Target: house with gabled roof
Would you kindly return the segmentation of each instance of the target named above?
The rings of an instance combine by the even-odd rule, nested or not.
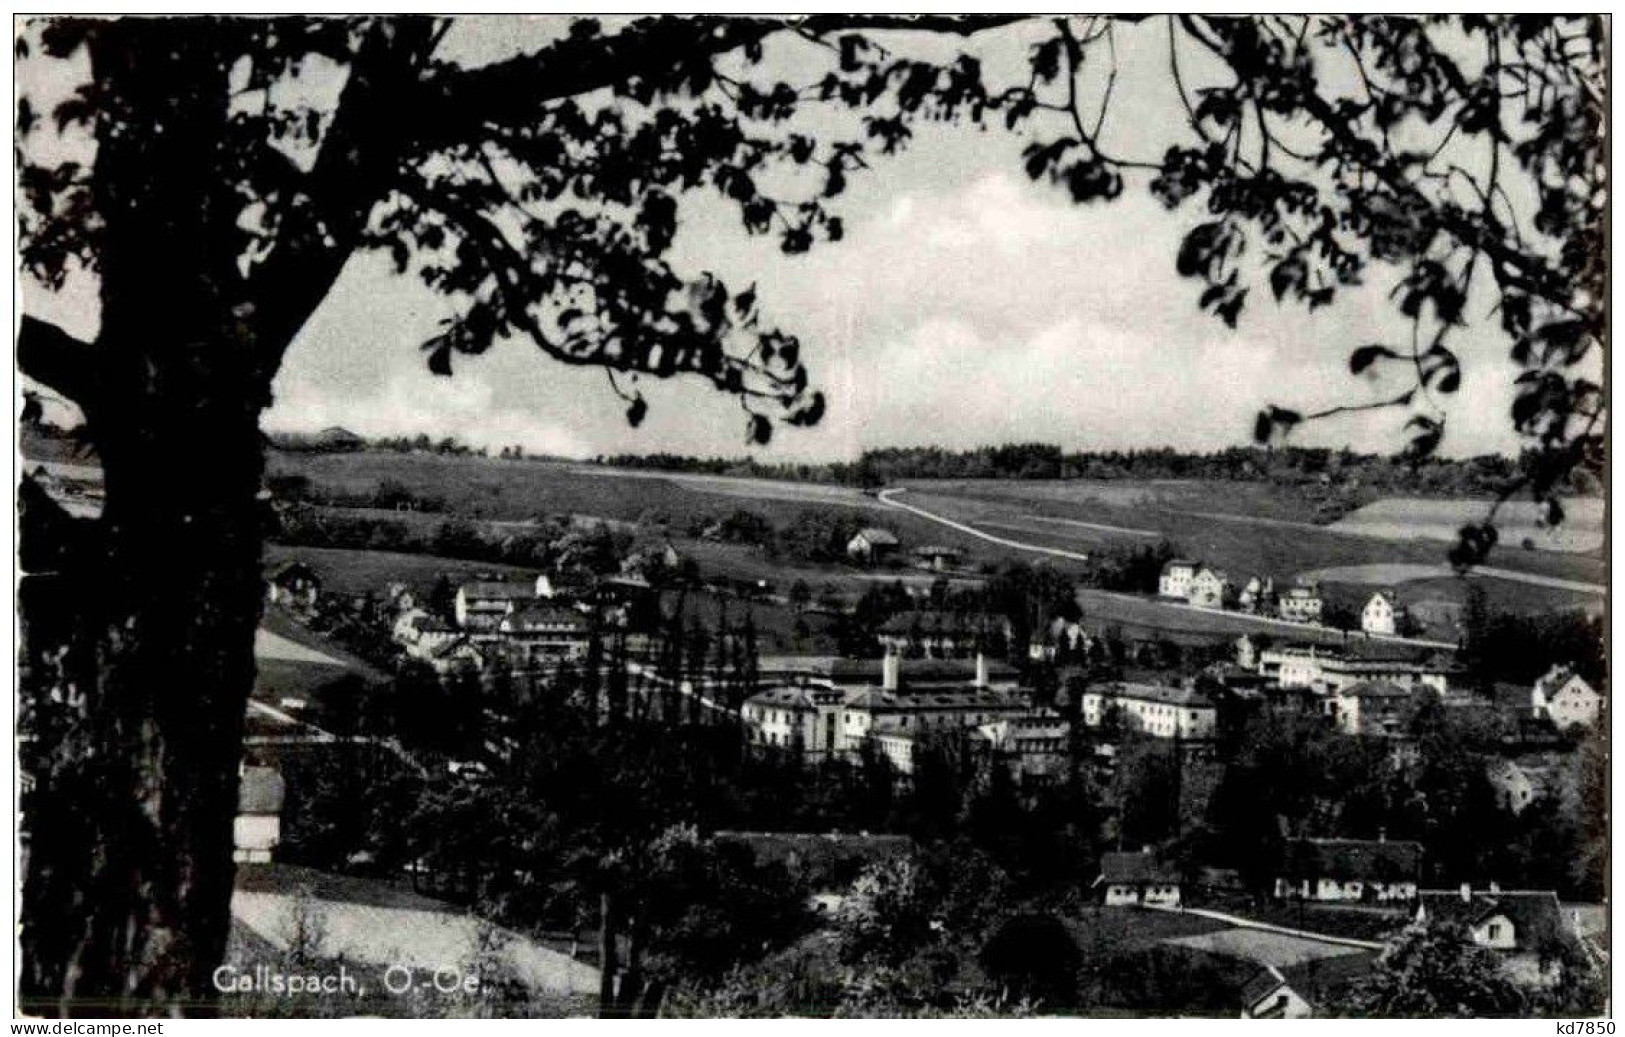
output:
[[[1382,590],[1373,594],[1361,611],[1361,629],[1368,634],[1391,636],[1395,635],[1404,623],[1406,612],[1395,590]]]
[[[269,862],[280,840],[280,820],[286,794],[286,784],[276,767],[243,765],[240,769],[238,808],[234,823],[234,860],[238,862]]]
[[[1527,982],[1552,982],[1561,976],[1560,966],[1583,953],[1577,938],[1567,924],[1555,891],[1503,890],[1493,884],[1481,891],[1464,882],[1457,890],[1421,890],[1417,896],[1413,919],[1420,924],[1430,921],[1460,924],[1474,944],[1497,953],[1516,977]]]
[[[1275,897],[1322,901],[1360,901],[1381,902],[1408,901],[1416,897],[1423,850],[1421,843],[1409,840],[1312,838],[1299,838],[1288,843],[1278,870],[1274,893]]]
[[[522,605],[535,599],[535,587],[530,583],[499,581],[473,581],[459,586],[454,603],[454,615],[458,626],[477,635],[494,636],[502,619]]]
[[[942,545],[933,544],[916,547],[911,553],[917,565],[935,572],[943,572],[957,568],[961,562],[961,553],[955,549]]]
[[[1520,814],[1532,804],[1560,787],[1561,777],[1558,765],[1554,762],[1536,757],[1517,760],[1499,757],[1486,762],[1486,778],[1495,792],[1497,802],[1505,809],[1514,814]]]
[[[1093,885],[1101,891],[1103,903],[1109,906],[1126,906],[1147,904],[1176,907],[1181,903],[1181,877],[1177,869],[1148,847],[1138,852],[1108,852],[1102,855],[1100,872]]]
[[[437,642],[417,656],[425,661],[441,676],[462,672],[477,672],[484,669],[487,659],[486,652],[468,636],[460,635],[450,640]]]
[[[977,727],[972,734],[972,744],[986,754],[993,765],[1003,766],[1015,781],[1024,786],[1051,785],[1061,780],[1069,761],[1070,724],[1056,712],[1046,707],[1038,707],[1019,713],[1005,715]]]
[[[1176,558],[1168,561],[1164,564],[1159,575],[1158,588],[1158,596],[1188,601],[1191,582],[1202,564],[1196,560]]]
[[[1292,987],[1281,970],[1272,964],[1264,967],[1244,985],[1239,994],[1242,1006],[1242,1017],[1248,1019],[1293,1019],[1310,1017],[1313,1013],[1313,1006]]]
[[[1224,570],[1204,565],[1192,576],[1188,588],[1187,600],[1192,606],[1211,609],[1223,609],[1229,605],[1233,597],[1233,589],[1230,579]]]
[[[1408,736],[1412,720],[1427,691],[1383,681],[1365,681],[1336,690],[1324,700],[1324,708],[1341,733],[1352,736],[1402,738]]]
[[[501,618],[497,628],[511,665],[521,668],[528,668],[570,660],[584,659],[589,651],[591,635],[587,618],[577,611],[557,605],[532,601],[522,604]]]
[[[1243,1019],[1290,1019],[1314,1017],[1324,1006],[1339,1001],[1348,987],[1359,982],[1370,972],[1374,959],[1373,953],[1356,951],[1352,953],[1332,954],[1290,964],[1266,964],[1240,988],[1239,997]]]
[[[1603,714],[1605,702],[1603,696],[1584,679],[1567,666],[1555,666],[1537,681],[1532,689],[1530,699],[1532,711],[1536,717],[1548,719],[1559,729],[1594,725]]]
[[[1237,594],[1236,603],[1238,609],[1251,614],[1265,614],[1274,611],[1276,595],[1273,578],[1269,576],[1255,576],[1250,578]]]
[[[847,545],[847,555],[854,561],[871,565],[889,558],[897,552],[901,545],[897,536],[888,530],[875,527],[869,527],[861,530],[853,536]]]
[[[1320,623],[1324,608],[1324,600],[1319,584],[1312,581],[1300,581],[1278,594],[1276,601],[1276,614],[1280,619],[1303,623]]]

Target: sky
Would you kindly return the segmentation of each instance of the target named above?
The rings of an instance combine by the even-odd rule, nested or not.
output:
[[[1196,307],[1201,285],[1176,276],[1173,261],[1184,229],[1201,218],[1199,207],[1167,213],[1137,178],[1111,206],[1079,207],[1058,188],[1029,182],[1021,168],[1023,139],[998,131],[926,125],[903,156],[875,158],[836,206],[848,226],[845,240],[786,258],[773,238],[748,238],[731,208],[709,196],[685,197],[673,260],[680,272],[715,272],[734,286],[757,283],[764,316],[800,338],[813,381],[830,400],[824,422],[812,429],[780,427],[768,448],[749,447],[739,404],[697,380],[639,384],[651,407],[643,426],[632,429],[602,372],[559,366],[523,340],[501,342],[481,358],[458,358],[452,379],[429,374],[419,344],[435,333],[450,304],[375,256],[357,256],[291,347],[276,381],[267,428],[304,431],[337,424],[367,435],[453,435],[473,444],[571,456],[659,451],[781,460],[842,459],[873,447],[1044,441],[1082,450],[1164,446],[1203,451],[1250,442],[1253,416],[1268,403],[1304,410],[1374,398],[1389,387],[1347,372],[1348,352],[1367,342],[1408,341],[1408,326],[1394,311],[1381,276],[1311,316],[1299,305],[1278,306],[1260,284],[1234,331]],[[1514,371],[1486,299],[1474,299],[1471,326],[1453,341],[1465,369],[1442,450],[1455,456],[1517,449],[1507,415]],[[1125,37],[1106,139],[1122,154],[1164,148],[1178,110],[1165,74],[1166,37]],[[462,23],[445,44],[460,60],[476,63],[528,48],[557,29],[556,21]],[[1294,441],[1385,452],[1404,447],[1403,413],[1383,411],[1311,425]],[[88,291],[81,283],[59,298],[24,297],[30,312],[81,317]],[[790,78],[810,57],[772,49],[764,66]],[[986,60],[1020,60],[1019,47]]]

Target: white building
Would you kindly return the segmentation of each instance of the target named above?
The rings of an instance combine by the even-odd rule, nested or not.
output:
[[[1300,839],[1288,844],[1275,885],[1275,897],[1338,902],[1381,902],[1410,901],[1416,897],[1423,850],[1421,843],[1407,840]]]
[[[280,816],[285,798],[285,783],[277,769],[273,767],[244,765],[240,769],[239,807],[234,822],[234,860],[240,863],[268,863],[280,841]]]
[[[1243,1019],[1294,1019],[1307,1018],[1313,1016],[1313,1006],[1293,988],[1281,969],[1273,965],[1267,965],[1243,986],[1240,996]]]
[[[498,581],[477,581],[461,585],[457,592],[454,605],[454,617],[460,628],[482,636],[494,636],[503,618],[521,606],[535,599],[534,587],[530,584]]]
[[[1276,609],[1278,617],[1287,621],[1317,624],[1321,622],[1324,606],[1324,601],[1318,583],[1303,582],[1293,585],[1277,596]]]
[[[1347,647],[1312,645],[1268,647],[1258,653],[1258,672],[1284,689],[1305,688],[1327,693],[1362,682],[1381,681],[1407,687],[1428,686],[1442,694],[1448,693],[1451,667],[1441,662],[1393,647],[1351,645]]]
[[[763,690],[746,701],[741,710],[750,743],[791,748],[809,758],[853,757],[871,740],[887,755],[912,761],[912,743],[904,744],[896,736],[914,737],[974,728],[1029,710],[1022,702],[989,686],[985,662],[980,666],[974,683],[914,688],[903,686],[901,659],[888,655],[883,661],[880,685],[846,686],[810,681]]]
[[[1038,708],[1021,713],[1009,715],[978,727],[974,736],[998,765],[1003,765],[1018,783],[1043,785],[1056,783],[1064,774],[1069,760],[1070,725],[1052,709]]]
[[[1361,629],[1367,634],[1387,636],[1396,635],[1404,621],[1405,611],[1395,591],[1378,591],[1370,598],[1362,610],[1361,617]]]
[[[1274,611],[1276,596],[1272,577],[1252,576],[1237,595],[1237,606],[1240,610],[1254,614],[1268,614]]]
[[[1324,709],[1333,719],[1339,731],[1345,735],[1373,737],[1400,737],[1408,732],[1418,704],[1416,688],[1401,686],[1387,682],[1362,682],[1335,689],[1324,702]]]
[[[1541,985],[1559,980],[1564,975],[1559,962],[1582,953],[1577,939],[1566,921],[1560,903],[1553,891],[1503,890],[1492,883],[1487,890],[1476,890],[1464,882],[1458,890],[1426,890],[1419,892],[1414,918],[1419,924],[1432,920],[1455,922],[1464,927],[1474,944],[1495,952],[1516,981]]]
[[[1517,815],[1557,785],[1558,779],[1555,766],[1551,763],[1520,761],[1497,758],[1486,763],[1486,777],[1492,787],[1501,806]]]
[[[1200,567],[1200,563],[1192,560],[1182,559],[1173,559],[1165,563],[1159,576],[1158,590],[1159,596],[1188,601],[1191,583]]]
[[[576,661],[586,658],[590,644],[590,633],[586,619],[575,611],[557,606],[541,604],[526,604],[504,616],[499,622],[498,631],[508,651],[510,664],[518,668],[528,668],[565,661]]]
[[[398,615],[392,627],[392,638],[404,647],[408,653],[417,657],[425,657],[428,652],[459,638],[461,634],[455,627],[419,608],[408,608]]]
[[[1536,718],[1549,718],[1558,729],[1594,725],[1603,713],[1604,699],[1588,682],[1567,667],[1557,666],[1537,681],[1531,691],[1531,706]]]
[[[1194,688],[1126,682],[1119,682],[1088,690],[1084,695],[1081,704],[1084,724],[1089,727],[1101,727],[1111,710],[1120,710],[1127,727],[1158,738],[1204,740],[1214,737],[1217,725],[1217,707],[1205,694]]]
[[[838,740],[838,725],[845,693],[835,688],[803,685],[772,688],[754,695],[742,705],[742,714],[750,740],[755,744],[793,749],[808,759],[830,759],[846,749],[845,743]]]
[[[1187,599],[1192,606],[1211,609],[1224,609],[1231,599],[1231,583],[1225,571],[1203,565],[1191,579],[1188,588]]]

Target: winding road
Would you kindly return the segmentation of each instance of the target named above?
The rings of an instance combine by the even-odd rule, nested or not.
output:
[[[987,542],[1017,550],[1078,561],[1088,561],[1090,556],[1086,553],[1039,545],[998,536],[913,505],[902,503],[895,499],[897,495],[907,492],[906,488],[894,488],[877,492],[877,499],[887,506],[911,513],[919,517]]]
[[[1330,628],[1320,627],[1268,617],[1228,611],[1220,612],[1138,595],[1091,589],[1079,589],[1080,603],[1085,596],[1099,604],[1109,605],[1114,601],[1131,603],[1138,607],[1155,609],[1172,619],[1182,617],[1187,620],[1199,616],[1223,617],[1227,622],[1262,630],[1282,630],[1305,634],[1311,633],[1324,635],[1332,632]],[[1089,561],[1088,554],[1013,539],[988,533],[975,527],[896,499],[907,488],[893,488],[880,491],[876,498],[884,504],[973,537],[1011,549],[1079,561]],[[1453,643],[1426,639],[1364,634],[1365,639],[1410,646],[1455,650],[1458,646]]]

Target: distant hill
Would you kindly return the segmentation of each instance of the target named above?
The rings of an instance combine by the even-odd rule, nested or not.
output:
[[[272,444],[279,449],[298,452],[346,452],[363,450],[369,445],[366,438],[340,426],[330,426],[317,432],[287,432],[271,433],[268,437]]]

